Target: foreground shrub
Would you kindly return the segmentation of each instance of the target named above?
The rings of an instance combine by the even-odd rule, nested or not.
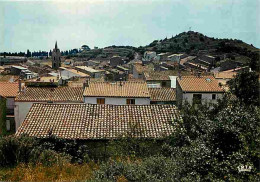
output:
[[[29,162],[31,152],[37,143],[33,138],[26,137],[18,138],[17,138],[10,136],[6,137],[4,137],[0,138],[0,166],[10,166],[15,165],[21,162],[25,163]]]
[[[176,164],[169,158],[159,156],[157,157],[152,157],[146,158],[142,161],[136,160],[138,161],[108,161],[107,163],[103,163],[100,167],[98,171],[95,172],[95,181],[114,181],[118,179],[119,178],[123,178],[129,181],[176,181],[175,174],[176,170]]]

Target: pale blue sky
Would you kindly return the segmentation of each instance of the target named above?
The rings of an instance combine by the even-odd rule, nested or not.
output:
[[[92,49],[94,46],[103,47],[113,45],[121,45],[144,46],[150,43],[154,40],[172,36],[189,30],[197,31],[211,37],[240,39],[259,48],[260,47],[259,32],[260,25],[259,0],[159,0],[155,1],[131,0],[89,1],[81,1],[75,0],[70,2],[52,1],[31,1],[27,2],[23,1],[0,1],[0,52],[7,51],[25,51],[29,49],[33,51],[43,50],[47,51],[53,48],[56,40],[58,41],[58,46],[63,50],[77,48],[84,44],[89,45]]]

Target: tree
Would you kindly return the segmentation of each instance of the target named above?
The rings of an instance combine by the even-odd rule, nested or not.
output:
[[[257,105],[259,105],[259,83],[258,78],[259,80],[259,75],[255,72],[250,72],[247,70],[246,70],[239,73],[237,74],[235,78],[230,80],[228,83],[229,84],[231,93],[235,94],[239,100],[243,102],[248,105],[252,104]]]
[[[249,63],[251,68],[253,69],[251,70],[259,71],[260,69],[260,62],[259,64],[260,60],[259,57],[259,53],[253,53],[249,54],[249,55],[251,59],[250,63]]]
[[[184,105],[182,109],[182,120],[177,120],[175,123],[176,130],[169,139],[167,144],[164,146],[163,151],[166,155],[170,156],[179,164],[175,170],[178,171],[178,176],[184,177],[192,175],[203,181],[237,181],[238,179],[244,181],[250,181],[257,177],[257,171],[259,171],[259,156],[260,154],[258,149],[260,146],[260,126],[259,122],[260,116],[260,112],[259,107],[253,106],[247,106],[236,101],[232,101],[225,97],[225,99],[220,101],[217,105],[212,108],[205,105],[201,105],[197,108],[189,105]],[[251,173],[239,173],[237,167],[242,165],[249,165],[255,169]]]
[[[6,130],[6,99],[0,96],[0,135],[5,135],[7,131]]]
[[[30,51],[29,50],[28,48],[27,51],[26,57],[31,57],[32,55]]]

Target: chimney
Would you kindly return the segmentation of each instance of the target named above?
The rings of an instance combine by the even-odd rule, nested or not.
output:
[[[19,94],[22,90],[21,80],[20,78],[18,82],[19,86]]]
[[[120,86],[122,86],[122,77],[120,77]]]
[[[181,80],[182,79],[181,72],[179,70],[178,75],[179,79]]]
[[[89,87],[89,79],[86,79],[84,83],[83,84],[83,89],[84,91],[86,87]]]

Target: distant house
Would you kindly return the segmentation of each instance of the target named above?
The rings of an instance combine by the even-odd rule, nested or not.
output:
[[[191,62],[186,62],[184,65],[188,68],[192,70],[196,70],[204,72],[207,72],[209,69],[209,67],[203,66],[203,65]]]
[[[127,81],[128,79],[128,74],[125,73],[125,72],[118,69],[110,69],[109,72],[111,74],[107,75],[109,74],[106,74],[107,80],[114,81]]]
[[[87,62],[87,66],[98,66],[100,63],[100,61],[94,60],[88,60]]]
[[[199,57],[199,61],[205,64],[207,64],[211,66],[215,64],[215,62],[216,58],[214,56],[208,55],[203,55]]]
[[[14,124],[14,110],[15,106],[14,101],[16,96],[18,95],[19,91],[19,84],[17,83],[4,82],[0,82],[0,95],[1,99],[5,99],[6,101],[6,130],[9,131],[15,131]]]
[[[15,117],[16,129],[19,127],[25,118],[30,109],[34,102],[35,103],[49,103],[47,102],[56,103],[78,103],[83,102],[83,90],[82,88],[62,87],[25,87],[24,90],[19,93],[15,100]]]
[[[38,74],[30,71],[28,70],[22,70],[20,76],[22,79],[29,79],[34,78],[38,76]]]
[[[12,65],[10,70],[11,74],[15,75],[19,75],[21,78],[25,79],[29,79],[33,78],[37,76],[37,74],[30,71],[26,68],[21,66],[16,66]]]
[[[237,72],[234,72],[230,70],[226,70],[228,71],[219,72],[215,73],[214,76],[217,81],[222,85],[225,86],[229,80],[230,80],[236,76]]]
[[[179,63],[181,59],[185,58],[187,55],[185,54],[171,54],[173,55],[169,55],[168,58],[169,61],[178,62]]]
[[[197,57],[195,56],[187,56],[189,57],[182,58],[180,61],[180,65],[183,66],[184,66],[185,63],[189,61],[191,61]]]
[[[62,67],[58,68],[60,69],[60,76],[63,77],[61,78],[66,80],[74,77],[75,79],[75,77],[80,78],[87,78],[91,76],[87,74],[77,70],[69,68]]]
[[[149,88],[149,91],[151,96],[151,100],[150,104],[176,104],[176,89],[172,88]]]
[[[27,58],[26,57],[12,56],[0,56],[0,66],[7,65],[14,65],[23,64],[27,62]]]
[[[11,74],[16,75],[20,75],[23,69],[24,70],[29,70],[26,68],[21,66],[17,66],[13,65],[11,67]]]
[[[129,69],[125,67],[121,66],[119,66],[115,67],[119,70],[124,72],[125,74],[129,74]]]
[[[76,66],[75,69],[81,72],[85,73],[89,75],[93,78],[102,78],[100,77],[104,76],[105,72],[104,70],[97,70],[87,66]]]
[[[208,102],[212,103],[216,103],[218,98],[219,99],[223,97],[224,91],[219,85],[217,80],[212,76],[184,76],[177,78],[176,93],[177,100],[177,104],[180,106],[186,101],[191,104],[197,104]]]
[[[145,82],[123,81],[121,82],[89,82],[85,88],[84,93],[84,101],[85,103],[94,104],[103,104],[124,105],[149,105],[150,103],[150,95],[147,86]]]
[[[125,64],[124,63],[124,59],[120,56],[114,56],[110,58],[110,66],[115,67],[119,65]]]
[[[168,60],[168,56],[172,54],[170,53],[161,53],[157,55],[156,59],[160,61],[167,61]]]
[[[26,81],[25,80],[25,85],[28,86],[42,86],[40,85],[49,86],[55,86],[62,85],[62,80],[58,75],[56,76],[44,76],[33,79]]]
[[[13,66],[15,65],[11,66],[11,74],[15,75],[19,75],[21,78],[25,79],[29,79],[34,78],[38,76],[39,75],[35,73],[30,71],[26,68],[21,66]]]
[[[144,68],[141,63],[137,62],[139,63],[135,63],[133,66],[133,78],[138,79],[143,79],[144,77]]]
[[[144,52],[144,54],[142,60],[144,62],[149,62],[156,58],[156,52],[152,51],[148,51]]]
[[[171,85],[171,81],[170,77],[172,72],[170,71],[157,71],[155,72],[146,72],[144,73],[145,79],[149,88],[154,88],[169,87],[170,89]]]
[[[131,105],[103,105],[81,104],[40,104],[38,103],[33,105],[21,126],[20,126],[15,135],[20,136],[25,134],[32,137],[43,138],[49,137],[51,134],[59,138],[67,139],[90,140],[109,140],[124,137],[128,137],[152,139],[162,139],[172,134],[175,130],[173,122],[180,117],[177,108],[173,105],[147,105],[143,106]]]

